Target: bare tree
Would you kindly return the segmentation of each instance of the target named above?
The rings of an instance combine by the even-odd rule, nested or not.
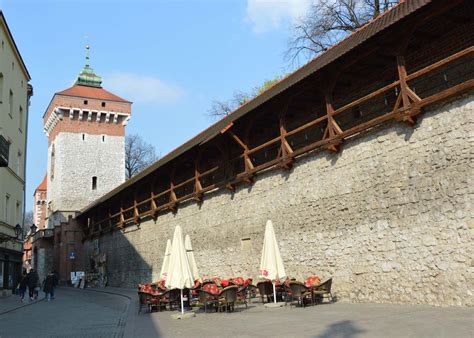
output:
[[[160,158],[156,154],[154,146],[150,144],[145,142],[139,135],[136,134],[126,135],[125,150],[125,167],[126,179],[130,178]]]
[[[240,92],[235,92],[233,96],[230,100],[226,101],[213,101],[212,107],[208,110],[208,115],[215,118],[221,118],[229,114],[235,110],[249,101],[256,96],[262,93],[281,80],[283,76],[278,76],[273,79],[267,80],[260,86],[255,87],[250,93]]]
[[[30,210],[30,211],[25,212],[23,228],[23,233],[25,237],[27,234],[34,222],[34,218],[33,211]]]
[[[314,0],[307,15],[301,19],[299,21],[294,28],[294,33],[286,52],[285,57],[290,64],[294,66],[299,64],[301,60],[307,61],[330,47],[350,33],[361,27],[400,1],[398,0]]]

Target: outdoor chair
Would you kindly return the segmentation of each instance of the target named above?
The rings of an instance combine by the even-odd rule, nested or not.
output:
[[[305,307],[306,303],[307,299],[308,300],[312,303],[313,303],[313,297],[311,288],[309,288],[302,283],[300,282],[295,281],[291,281],[290,283],[289,281],[289,286],[291,293],[292,301],[291,299],[290,305],[292,305],[294,300],[296,299],[298,303],[299,306]]]
[[[204,306],[204,312],[207,313],[207,306],[210,305],[215,306],[217,313],[218,307],[216,306],[218,301],[219,295],[214,294],[202,289],[201,289],[199,290],[198,291],[198,295],[199,303],[203,304]]]
[[[250,289],[249,285],[242,285],[244,286],[240,286],[237,291],[237,297],[238,301],[244,304],[245,304],[246,308],[248,308],[248,304],[247,299],[248,297],[250,301]]]
[[[328,296],[328,298],[332,304],[333,300],[333,297],[331,291],[332,282],[332,278],[330,278],[318,286],[314,287],[313,291],[313,295],[316,296],[321,297],[321,302],[324,298],[324,296]]]
[[[267,296],[267,302],[270,302],[270,296],[273,296],[273,286],[271,282],[272,281],[262,281],[257,283],[257,287],[259,291],[260,296],[263,304],[265,303],[264,300],[264,296]]]
[[[145,306],[151,313],[151,294],[150,294],[146,292],[138,291],[139,303],[139,308],[138,313],[140,313],[143,306]]]
[[[178,308],[180,301],[180,290],[178,289],[171,289],[173,290],[168,290],[162,293],[157,294],[156,297],[157,301],[156,306],[160,312],[163,306],[166,311],[166,306],[169,305],[170,312],[173,308],[173,304],[175,304]]]
[[[234,312],[234,306],[237,299],[237,295],[238,287],[239,286],[233,285],[227,287],[222,290],[219,296],[219,307],[222,312],[223,308],[224,308],[226,312]]]

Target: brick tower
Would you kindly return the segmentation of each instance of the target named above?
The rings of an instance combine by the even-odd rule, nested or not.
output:
[[[89,46],[86,46],[86,63],[71,88],[55,93],[43,117],[44,123],[44,131],[48,138],[47,196],[48,204],[47,228],[52,228],[62,222],[66,222],[69,216],[73,215],[82,208],[125,181],[124,165],[125,161],[124,141],[125,127],[131,116],[131,102],[123,99],[102,88],[102,80],[89,65]]]

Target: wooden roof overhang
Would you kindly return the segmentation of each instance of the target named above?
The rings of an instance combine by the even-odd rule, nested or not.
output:
[[[473,4],[466,0],[414,0],[401,3],[290,75],[268,90],[171,152],[140,173],[83,209],[78,216],[88,234],[100,233],[130,223],[139,223],[143,217],[157,217],[159,212],[176,211],[179,203],[193,199],[201,202],[206,192],[225,187],[233,191],[240,182],[252,183],[257,172],[276,165],[290,170],[296,157],[318,148],[337,151],[344,140],[363,131],[392,119],[414,124],[417,116],[425,106],[473,88],[474,61],[473,56],[474,26]]]

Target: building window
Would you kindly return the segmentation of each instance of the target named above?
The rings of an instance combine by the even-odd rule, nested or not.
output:
[[[102,102],[101,105],[102,107],[106,107],[106,102]]]
[[[105,142],[105,135],[102,135],[102,142]]]
[[[96,190],[97,188],[97,178],[98,177],[94,176],[92,178],[92,190]]]
[[[84,142],[85,138],[85,134],[82,134],[82,139]]]
[[[4,78],[2,73],[0,73],[0,104],[3,103],[3,90]]]
[[[84,100],[83,104],[84,102],[84,105],[88,105],[88,100]]]
[[[22,163],[22,153],[19,151],[18,150],[17,157],[17,166],[16,171],[18,176],[22,177],[21,173]]]
[[[53,143],[51,150],[51,156],[50,173],[50,179],[52,180],[54,179],[55,161],[55,147]]]
[[[23,109],[20,105],[19,112],[19,126],[20,132],[22,131],[23,127]]]
[[[13,93],[10,89],[9,96],[9,112],[10,118],[13,118]]]
[[[10,196],[7,194],[5,197],[4,214],[4,220],[8,225],[9,221],[9,217],[10,201]]]
[[[21,220],[21,202],[17,201],[16,204],[15,214],[16,218],[16,224],[20,224],[22,223]]]

